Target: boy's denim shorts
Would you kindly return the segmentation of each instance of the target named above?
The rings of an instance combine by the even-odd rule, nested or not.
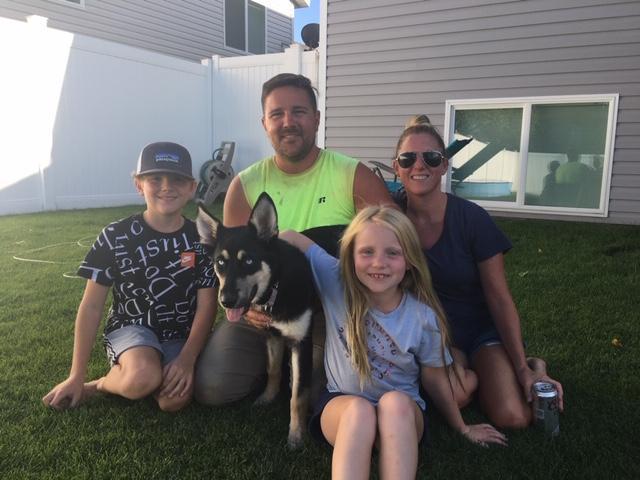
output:
[[[166,342],[160,342],[154,332],[148,328],[138,325],[129,325],[110,332],[104,336],[104,344],[108,359],[112,366],[118,363],[118,358],[122,353],[131,348],[144,346],[156,349],[162,355],[162,363],[164,365],[177,358],[184,345],[187,340],[182,339],[176,340],[170,340]]]

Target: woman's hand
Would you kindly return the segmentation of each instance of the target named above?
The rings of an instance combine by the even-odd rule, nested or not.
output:
[[[261,329],[265,329],[270,327],[272,322],[272,317],[260,310],[256,309],[250,309],[244,315],[247,321],[252,325],[257,328]]]
[[[532,370],[529,366],[524,366],[521,370],[517,371],[517,377],[522,389],[527,402],[530,403],[532,402],[532,398],[533,384],[539,380],[543,375]]]
[[[564,408],[563,401],[563,388],[560,382],[557,381],[546,375],[545,375],[538,380],[540,381],[544,381],[550,383],[554,385],[558,393],[558,407],[560,412],[562,412]]]
[[[508,446],[508,441],[506,436],[497,430],[490,424],[477,424],[475,425],[467,425],[465,429],[461,433],[470,441],[483,447],[487,448],[489,443],[493,443],[504,446]]]
[[[537,373],[527,366],[522,371],[518,372],[518,380],[522,387],[526,399],[528,403],[531,403],[533,399],[533,384],[540,381],[551,383],[556,389],[558,393],[558,407],[560,411],[563,411],[563,389],[561,383],[544,374]]]

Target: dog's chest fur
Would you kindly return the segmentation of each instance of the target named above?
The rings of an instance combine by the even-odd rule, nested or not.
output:
[[[275,318],[271,326],[272,329],[276,329],[282,336],[299,342],[303,340],[310,330],[312,318],[312,310],[309,308],[303,312],[300,316],[295,319],[287,321],[276,320]]]

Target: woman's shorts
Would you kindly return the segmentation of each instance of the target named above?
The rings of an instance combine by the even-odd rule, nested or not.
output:
[[[138,325],[129,325],[110,332],[104,335],[104,346],[111,366],[117,365],[119,356],[127,350],[131,348],[144,346],[156,349],[161,355],[163,365],[168,363],[177,357],[185,344],[186,340],[182,339],[178,340],[170,340],[166,342],[160,342],[153,331],[145,327]]]
[[[308,425],[309,432],[314,440],[320,443],[331,447],[330,443],[325,438],[321,428],[321,416],[324,409],[329,402],[333,399],[340,396],[347,395],[341,392],[330,392],[325,388],[321,393],[314,407],[314,410],[309,420]],[[427,416],[425,410],[420,409],[422,413],[424,426],[423,427],[423,434],[419,442],[421,445],[427,436]]]
[[[479,335],[470,342],[468,347],[465,352],[469,359],[482,347],[496,345],[501,345],[502,341],[498,332],[495,328],[490,328]]]

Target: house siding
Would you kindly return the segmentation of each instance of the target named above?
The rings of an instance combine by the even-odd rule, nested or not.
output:
[[[227,56],[246,55],[242,52],[224,46],[224,0],[182,0],[178,2],[167,0],[151,0],[144,2],[134,2],[127,0],[85,0],[84,9],[48,0],[0,0],[0,16],[23,21],[27,15],[40,15],[48,18],[49,27],[121,43],[153,51],[196,61],[216,55]],[[292,19],[267,9],[266,21],[267,41],[267,53],[280,52],[293,41]]]
[[[433,122],[444,132],[445,100],[537,96],[620,93],[619,101],[608,218],[574,217],[579,220],[640,224],[640,2],[608,0],[530,0],[526,1],[476,0],[387,1],[379,0],[327,0],[327,36],[325,145],[363,160],[390,161],[396,141],[407,118],[415,113],[427,113]],[[520,217],[559,218],[551,215],[500,213]]]
[[[284,51],[285,48],[289,47],[293,40],[293,24],[292,20],[285,16],[271,10],[267,10],[267,34],[266,53],[276,53]]]

